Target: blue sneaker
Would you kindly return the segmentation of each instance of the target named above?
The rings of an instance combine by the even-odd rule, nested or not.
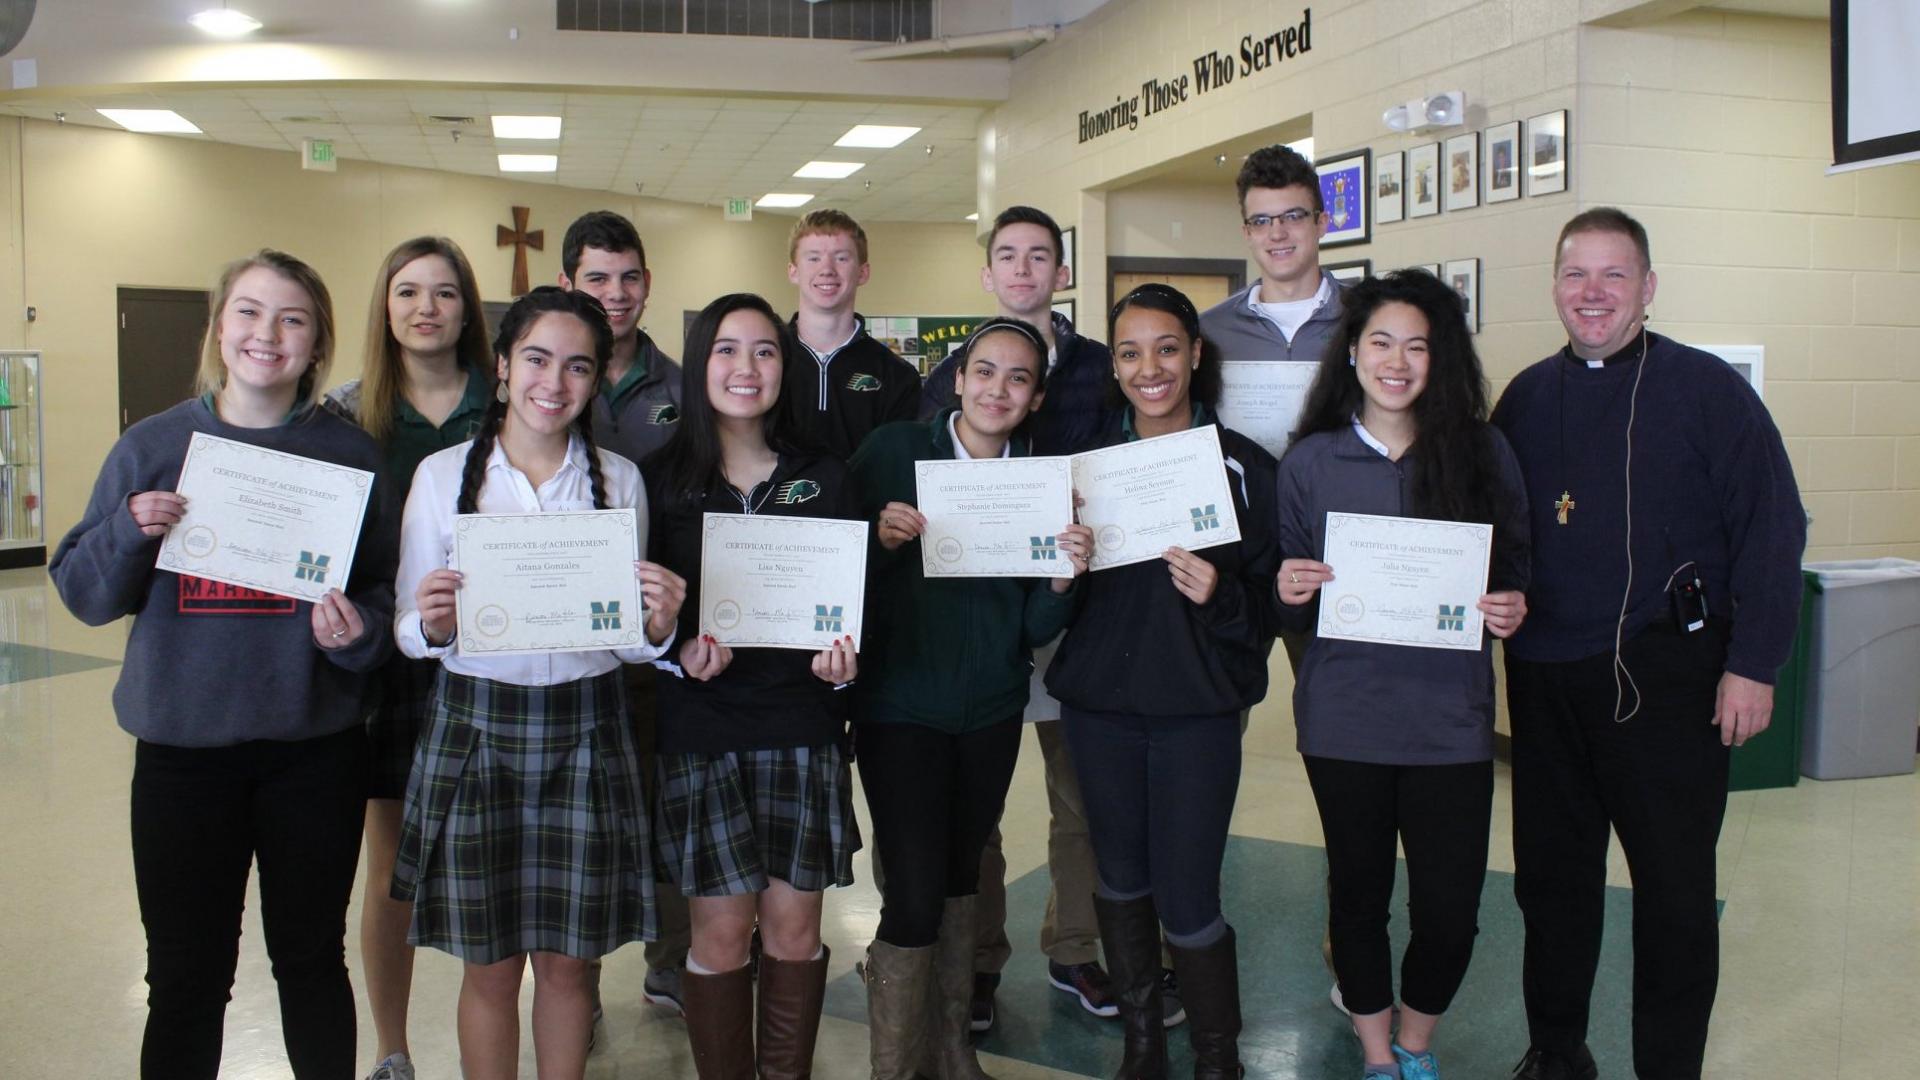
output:
[[[1440,1075],[1434,1055],[1429,1051],[1416,1054],[1408,1052],[1396,1043],[1390,1047],[1400,1067],[1402,1080],[1440,1080]]]

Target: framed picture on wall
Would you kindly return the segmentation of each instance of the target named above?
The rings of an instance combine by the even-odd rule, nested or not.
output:
[[[1697,348],[1721,358],[1743,376],[1760,396],[1764,399],[1764,345],[1702,345]]]
[[[1404,216],[1404,153],[1398,151],[1378,156],[1375,163],[1374,212],[1376,222],[1383,224],[1401,221]]]
[[[1062,230],[1061,253],[1062,265],[1068,269],[1068,280],[1062,288],[1067,289],[1073,288],[1075,281],[1077,227],[1069,227]]]
[[[1568,155],[1568,114],[1565,109],[1530,117],[1526,122],[1524,149],[1525,177],[1525,194],[1529,197],[1566,191],[1567,185]]]
[[[1321,159],[1316,165],[1328,226],[1319,246],[1323,248],[1368,242],[1371,238],[1371,215],[1368,195],[1371,170],[1371,149],[1361,150]]]
[[[1057,299],[1053,302],[1051,310],[1055,313],[1064,316],[1070,324],[1076,322],[1076,304],[1074,298]]]
[[[1322,268],[1336,280],[1346,284],[1354,283],[1363,279],[1371,273],[1371,259],[1360,259],[1343,262],[1322,264]]]
[[[1483,178],[1484,200],[1489,204],[1518,199],[1521,193],[1518,166],[1520,154],[1520,123],[1515,121],[1488,128],[1485,133],[1483,151]]]
[[[1441,277],[1442,272],[1442,268],[1441,264],[1435,263],[1433,264],[1415,264],[1406,269],[1422,271],[1427,273],[1437,278]]]
[[[1406,216],[1410,219],[1434,215],[1440,213],[1440,144],[1436,142],[1407,150],[1407,205]]]
[[[1479,258],[1451,260],[1446,263],[1442,278],[1462,299],[1465,321],[1469,333],[1478,334],[1480,327]]]
[[[1467,132],[1447,139],[1445,149],[1445,168],[1446,180],[1443,191],[1444,209],[1449,213],[1479,206],[1479,132]]]

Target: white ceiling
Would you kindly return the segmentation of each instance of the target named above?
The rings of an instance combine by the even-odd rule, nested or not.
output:
[[[167,108],[191,120],[213,141],[298,153],[302,138],[333,139],[339,157],[620,192],[716,206],[729,195],[757,197],[770,191],[815,193],[813,206],[831,204],[875,220],[958,221],[975,208],[975,131],[982,109],[974,107],[630,93],[520,92],[488,89],[308,88],[219,87],[22,100],[0,104],[0,112],[48,120],[63,112],[67,122],[114,127],[96,108]],[[494,140],[488,118],[494,114],[562,115],[563,137],[556,141]],[[923,127],[919,135],[890,150],[835,148],[833,141],[858,122]],[[499,174],[496,157],[499,152],[558,153],[557,174]],[[867,166],[843,181],[800,180],[790,174],[814,159],[865,162]],[[473,116],[474,123],[453,125],[429,119],[434,115]]]

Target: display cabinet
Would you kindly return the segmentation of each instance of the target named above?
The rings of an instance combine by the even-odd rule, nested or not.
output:
[[[43,565],[46,561],[43,506],[41,357],[38,351],[0,350],[0,569]]]

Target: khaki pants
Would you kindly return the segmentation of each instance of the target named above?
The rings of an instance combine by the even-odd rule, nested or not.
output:
[[[1094,862],[1079,786],[1060,722],[1044,721],[1033,724],[1041,748],[1050,813],[1048,848],[1048,866],[1051,882],[1039,938],[1040,950],[1052,960],[1064,965],[1092,962],[1099,958],[1097,925],[1092,903],[1096,883]],[[994,830],[983,853],[979,897],[976,906],[976,972],[999,973],[1012,953],[1005,931],[1006,909],[1005,877],[1006,867],[999,829]]]

